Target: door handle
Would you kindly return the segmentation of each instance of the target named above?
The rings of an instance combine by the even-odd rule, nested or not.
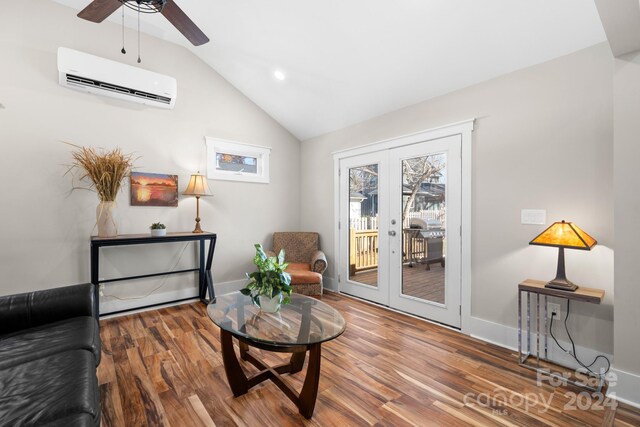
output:
[[[394,230],[388,232],[389,236],[396,236],[396,231],[392,231]]]

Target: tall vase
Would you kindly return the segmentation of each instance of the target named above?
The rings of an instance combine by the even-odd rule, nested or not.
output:
[[[109,202],[100,202],[96,209],[96,219],[98,230],[98,237],[116,237],[118,234],[116,201],[111,201]]]

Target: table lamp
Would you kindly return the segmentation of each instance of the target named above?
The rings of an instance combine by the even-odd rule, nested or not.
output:
[[[199,203],[199,198],[202,196],[211,196],[212,194],[209,188],[206,176],[202,175],[199,172],[191,175],[189,183],[186,189],[183,193],[183,195],[190,195],[196,197],[197,204],[196,225],[192,233],[202,233],[203,231],[200,226]]]
[[[550,246],[559,248],[557,270],[556,277],[544,286],[548,288],[556,289],[574,292],[579,287],[566,278],[565,271],[564,248],[584,250],[590,250],[598,242],[573,223],[563,221],[554,223],[531,241],[530,245]]]

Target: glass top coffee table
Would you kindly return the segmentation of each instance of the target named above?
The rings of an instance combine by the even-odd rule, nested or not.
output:
[[[224,367],[230,387],[235,397],[245,394],[252,387],[266,380],[272,380],[296,405],[304,418],[311,418],[315,405],[320,374],[321,344],[337,337],[345,331],[346,323],[341,314],[333,308],[319,300],[309,297],[295,294],[291,295],[291,304],[282,305],[281,311],[277,313],[265,313],[254,305],[251,298],[238,292],[219,296],[216,301],[209,304],[207,308],[208,315],[215,324],[220,327],[220,334]],[[268,351],[293,353],[288,363],[270,367],[250,353],[249,346]],[[307,352],[309,350],[309,361],[303,387],[299,394],[282,378],[281,374],[293,374],[302,370]],[[247,376],[240,365],[233,347],[232,337],[239,341],[240,357],[260,370],[257,373]]]

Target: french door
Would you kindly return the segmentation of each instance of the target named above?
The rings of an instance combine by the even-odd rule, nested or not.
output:
[[[340,291],[455,327],[460,327],[461,271],[461,135],[447,137],[340,159],[339,212],[339,281]]]

